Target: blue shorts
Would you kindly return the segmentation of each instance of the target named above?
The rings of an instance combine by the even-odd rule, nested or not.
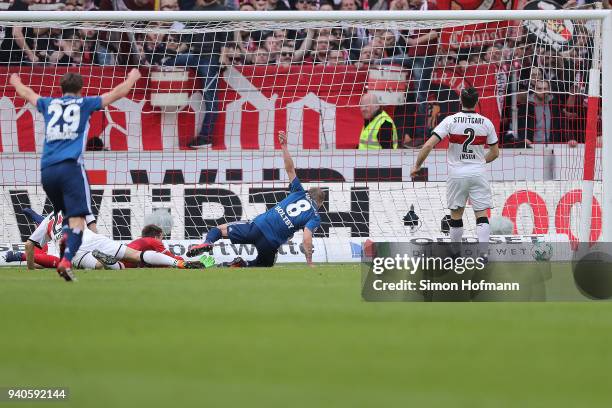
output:
[[[254,223],[249,221],[241,221],[228,224],[228,237],[233,244],[251,244],[256,247],[258,255],[254,261],[249,261],[249,266],[255,266],[270,267],[274,265],[278,249],[271,244],[269,242]]]
[[[83,165],[74,160],[67,160],[45,167],[41,172],[41,180],[44,191],[51,202],[56,212],[62,211],[65,220],[71,217],[78,217],[92,214],[90,197],[91,197],[89,185],[86,173]]]

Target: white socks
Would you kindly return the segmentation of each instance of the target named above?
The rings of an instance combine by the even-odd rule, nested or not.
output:
[[[478,242],[483,244],[487,244],[489,243],[490,231],[490,225],[487,221],[486,223],[481,223],[477,224],[476,229],[478,240]]]
[[[450,236],[451,242],[461,242],[463,233],[463,227],[450,227]]]
[[[146,251],[141,253],[141,259],[147,264],[154,266],[167,266],[172,267],[176,266],[178,260],[164,254],[153,251]]]

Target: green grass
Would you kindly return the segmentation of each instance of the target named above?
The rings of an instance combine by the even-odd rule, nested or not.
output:
[[[311,269],[301,266],[282,266],[271,269],[185,271],[149,269],[79,273],[79,281],[72,284],[61,281],[53,272],[0,269],[0,386],[69,386],[70,400],[53,406],[88,407],[384,407],[396,406],[449,407],[611,407],[610,370],[612,363],[612,303],[367,303],[360,299],[360,273],[358,265],[328,265]],[[28,403],[0,403],[0,407],[26,407]]]

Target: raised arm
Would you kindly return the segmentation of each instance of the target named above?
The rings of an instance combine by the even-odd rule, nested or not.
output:
[[[312,231],[308,228],[304,228],[303,233],[303,245],[306,261],[306,262],[309,266],[313,266],[312,258],[313,250],[313,244],[312,240],[313,236]]]
[[[129,73],[125,81],[120,84],[114,88],[109,92],[102,95],[102,106],[105,107],[122,98],[128,95],[128,94],[135,84],[141,77],[141,75],[138,69],[134,68]]]
[[[305,38],[302,42],[299,48],[295,51],[291,61],[299,63],[303,62],[305,55],[310,49],[312,45],[314,34],[314,29],[308,29],[307,34]]]
[[[428,156],[437,143],[440,141],[439,137],[433,134],[422,147],[419,152],[417,158],[416,162],[411,172],[411,177],[415,177],[421,168],[421,167]]]
[[[35,63],[39,62],[39,58],[37,57],[35,52],[31,49],[27,43],[25,36],[23,32],[23,27],[19,26],[14,26],[12,30],[13,37],[18,46],[19,46],[31,63]]]
[[[23,84],[18,74],[13,73],[10,78],[10,84],[15,88],[16,92],[19,96],[27,101],[35,107],[40,96],[29,87]]]
[[[283,154],[283,158],[286,171],[290,182],[294,180],[296,176],[295,166],[292,158],[288,150],[286,133],[284,131],[280,131],[278,135]]]

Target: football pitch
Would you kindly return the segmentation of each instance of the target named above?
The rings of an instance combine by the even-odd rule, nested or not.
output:
[[[78,271],[79,282],[66,284],[50,270],[31,272],[21,269],[0,269],[0,387],[69,387],[69,400],[50,405],[77,407],[367,407],[383,406],[468,407],[610,407],[610,368],[612,364],[612,304],[607,302],[541,303],[370,303],[360,300],[360,265],[334,265],[310,267],[299,265],[280,266],[269,269],[219,269],[195,270],[145,269],[118,271]],[[0,407],[35,405],[23,403],[0,403]]]

